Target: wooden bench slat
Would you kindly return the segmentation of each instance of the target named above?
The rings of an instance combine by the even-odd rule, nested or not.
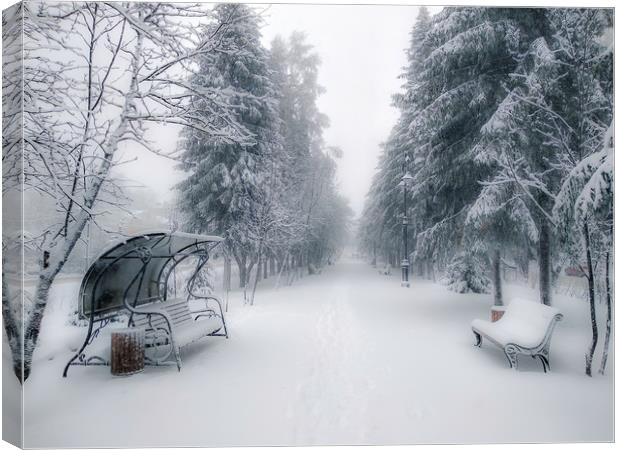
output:
[[[132,321],[135,327],[148,327],[168,329],[168,321],[163,317],[156,314],[150,316],[150,322],[148,313],[164,313],[170,322],[170,330],[174,344],[178,367],[180,368],[179,349],[200,339],[218,332],[222,328],[226,329],[224,321],[220,315],[207,317],[203,311],[197,312],[192,312],[187,301],[170,300],[165,302],[154,303],[137,308],[137,311],[143,310],[144,314],[134,313]],[[147,332],[147,341],[153,346],[170,345],[169,341],[158,336],[152,336],[156,341],[150,340]],[[197,314],[203,315],[196,321]]]
[[[164,308],[166,311],[171,312],[182,311],[189,310],[187,306],[183,307],[184,306],[181,306],[177,307],[172,307]]]

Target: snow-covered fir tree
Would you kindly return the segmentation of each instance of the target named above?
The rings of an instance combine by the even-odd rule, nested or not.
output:
[[[285,156],[289,169],[283,173],[283,182],[287,194],[284,200],[303,224],[303,232],[290,242],[288,251],[295,264],[305,266],[309,273],[315,272],[317,268],[327,263],[334,255],[333,239],[343,235],[352,213],[337,190],[335,183],[335,158],[339,157],[340,150],[326,146],[323,137],[323,131],[329,124],[328,118],[318,109],[317,99],[325,90],[318,83],[319,59],[303,33],[295,32],[287,39],[278,36],[272,43],[271,56],[274,77],[277,81]]]
[[[429,21],[423,13],[414,26],[408,66],[404,72],[404,92],[394,98],[401,111],[401,116],[389,142],[395,147],[394,156],[402,161],[406,152],[411,152],[413,183],[410,215],[413,224],[415,239],[415,259],[419,262],[427,261],[436,264],[440,270],[445,269],[452,258],[459,254],[459,248],[463,245],[464,229],[468,210],[474,203],[482,188],[479,181],[485,179],[488,169],[472,159],[472,150],[481,137],[480,129],[501,102],[504,93],[503,86],[516,66],[519,53],[526,47],[529,34],[525,30],[539,18],[539,10],[520,10],[518,14],[509,9],[467,8],[446,8]],[[395,201],[384,196],[379,202],[386,212]],[[392,163],[392,174],[383,169],[383,176],[393,183],[396,178],[394,168],[397,164]],[[483,264],[474,264],[468,271],[483,267]],[[465,266],[458,264],[452,268]]]
[[[222,41],[232,49],[208,55],[200,60],[200,71],[195,75],[194,83],[209,89],[230,91],[229,103],[234,110],[237,122],[243,125],[252,135],[252,142],[247,145],[223,142],[217,138],[205,139],[204,135],[191,129],[185,132],[182,143],[184,154],[184,168],[190,174],[180,185],[182,207],[188,218],[188,226],[195,231],[210,232],[222,234],[239,268],[239,283],[243,288],[246,284],[248,273],[256,263],[257,242],[253,237],[258,212],[269,188],[268,174],[272,169],[271,162],[278,159],[281,146],[277,104],[269,66],[268,51],[262,46],[259,27],[261,19],[250,6],[235,4],[219,4],[214,9],[217,20],[205,33],[210,33],[225,23],[232,22],[222,37]]]
[[[315,104],[322,89],[317,82],[319,59],[301,33],[295,33],[287,40],[277,37],[270,52],[260,42],[260,15],[251,6],[222,4],[213,8],[219,21],[211,26],[215,29],[222,23],[231,23],[222,39],[223,44],[239,50],[209,55],[201,60],[199,72],[193,81],[207,89],[230,94],[228,101],[235,112],[235,120],[252,134],[251,143],[221,142],[217,137],[206,139],[191,129],[183,135],[184,169],[190,174],[179,186],[182,207],[187,217],[187,226],[193,230],[211,232],[223,235],[239,269],[239,284],[246,289],[246,301],[252,305],[257,283],[269,271],[265,269],[268,264],[273,269],[277,265],[280,269],[305,266],[310,272],[326,263],[340,245],[334,245],[334,240],[346,230],[349,213],[336,189],[334,153],[323,143],[322,132],[328,121]]]
[[[484,139],[476,149],[476,158],[483,163],[490,163],[496,167],[491,170],[492,179],[491,183],[513,192],[513,197],[527,209],[521,216],[535,223],[538,233],[538,253],[541,302],[551,303],[551,273],[553,240],[558,230],[551,213],[558,190],[567,172],[588,152],[583,144],[596,149],[609,122],[610,97],[604,93],[607,59],[604,51],[597,39],[606,28],[605,10],[549,10],[544,17],[546,34],[534,39],[519,59],[519,64],[511,78],[509,93],[483,128]],[[587,64],[581,55],[587,55]]]
[[[417,261],[432,260],[445,269],[453,256],[460,263],[451,265],[452,279],[458,267],[467,267],[467,272],[515,264],[527,271],[527,259],[537,258],[540,268],[541,301],[549,304],[552,278],[552,250],[556,233],[552,212],[555,194],[569,171],[587,153],[580,141],[595,149],[610,119],[610,52],[599,40],[610,23],[608,11],[602,10],[471,8],[445,8],[428,22],[422,13],[414,27],[403,89],[395,98],[402,113],[382,153],[359,230],[368,246],[380,241],[379,235],[393,229],[390,241],[398,241],[398,194],[394,186],[399,177],[398,167],[408,151],[412,151],[413,205],[408,214],[412,219]],[[464,263],[460,249],[474,247],[487,249],[476,253],[484,260],[470,266]],[[501,289],[496,281],[496,302],[501,303]],[[492,280],[501,281],[495,272]]]
[[[365,207],[359,235],[369,254],[387,230],[396,230],[397,192],[393,188],[399,177],[397,168],[407,152],[412,152],[413,199],[408,215],[412,218],[416,261],[431,260],[445,273],[449,285],[461,292],[485,290],[491,277],[496,305],[502,305],[501,280],[502,266],[512,267],[528,274],[529,259],[536,259],[539,267],[538,281],[541,303],[550,304],[553,280],[566,260],[583,269],[588,282],[593,339],[585,359],[588,375],[597,341],[597,320],[595,316],[595,278],[606,278],[605,288],[600,295],[610,299],[609,277],[599,268],[607,265],[611,232],[611,139],[608,132],[612,118],[612,82],[611,9],[535,9],[473,8],[446,8],[427,23],[423,14],[414,27],[416,59],[410,57],[402,93],[394,97],[402,112],[382,153]],[[398,236],[395,232],[389,239],[398,247]]]
[[[406,171],[414,170],[418,161],[412,160],[409,154],[409,125],[418,110],[417,98],[414,94],[418,76],[422,68],[422,64],[429,51],[425,38],[430,26],[430,17],[428,11],[424,6],[418,10],[416,21],[410,33],[410,47],[406,50],[408,63],[399,77],[403,80],[402,91],[394,95],[393,103],[400,111],[400,116],[389,137],[383,146],[376,173],[373,178],[359,228],[359,239],[366,250],[372,252],[375,258],[377,252],[394,267],[401,260],[402,245],[400,241],[402,234],[403,187],[399,185],[399,181]],[[419,220],[419,215],[414,213],[417,205],[413,204],[407,214]],[[414,249],[415,233],[412,233],[409,248]],[[414,222],[414,227],[420,227],[422,223],[418,220]]]
[[[603,36],[611,23],[610,11],[593,9],[560,9],[547,11],[545,18],[549,33],[534,40],[521,59],[512,81],[512,89],[484,128],[486,135],[478,157],[496,165],[492,183],[513,191],[530,213],[524,216],[535,220],[538,231],[538,250],[541,302],[551,303],[551,271],[554,241],[558,252],[564,253],[577,266],[585,266],[593,337],[586,359],[586,373],[591,375],[591,365],[598,338],[595,302],[595,275],[596,260],[602,258],[594,250],[612,234],[609,226],[597,226],[597,222],[607,223],[609,214],[594,215],[574,193],[585,175],[589,176],[590,158],[603,154],[603,139],[612,117],[612,97],[609,89],[611,56],[610,47],[603,42]],[[597,199],[612,197],[610,193],[600,189]]]

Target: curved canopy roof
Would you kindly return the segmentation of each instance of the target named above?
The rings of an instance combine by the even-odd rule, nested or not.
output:
[[[221,241],[222,237],[177,232],[153,231],[134,236],[113,245],[102,253],[90,267],[83,278],[80,290],[79,312],[82,317],[88,317],[92,315],[104,315],[122,307],[125,295],[130,304],[135,306],[152,302],[153,297],[163,297],[165,293],[168,273],[179,262],[192,255],[208,257],[208,252]]]

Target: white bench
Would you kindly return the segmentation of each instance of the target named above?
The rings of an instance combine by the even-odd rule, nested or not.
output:
[[[149,304],[143,307],[132,308],[133,314],[131,318],[131,326],[145,328],[145,346],[148,352],[146,356],[151,364],[160,365],[168,363],[170,356],[174,354],[177,367],[181,369],[180,349],[207,336],[227,336],[226,324],[223,317],[214,310],[206,307],[207,298],[221,303],[216,297],[202,297],[205,301],[205,309],[191,310],[188,301],[184,299]]]
[[[472,330],[476,338],[476,347],[482,346],[482,336],[503,349],[511,368],[517,369],[517,354],[523,354],[537,357],[541,360],[545,373],[549,368],[549,350],[551,337],[556,324],[564,317],[557,308],[550,307],[536,302],[518,299],[514,299],[510,303],[501,319],[495,322],[476,319],[471,322]]]

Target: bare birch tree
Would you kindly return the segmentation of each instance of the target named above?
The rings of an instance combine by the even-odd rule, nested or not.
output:
[[[121,152],[133,143],[168,158],[176,158],[178,154],[157,148],[148,133],[158,124],[172,128],[191,127],[223,142],[245,142],[249,135],[229,114],[228,96],[225,90],[210,90],[195,86],[189,81],[195,58],[209,52],[235,50],[229,45],[223,46],[221,30],[230,24],[225,22],[207,34],[201,25],[211,17],[202,5],[154,3],[78,3],[30,4],[25,12],[30,29],[24,29],[24,172],[24,188],[50,197],[56,206],[59,220],[49,226],[37,240],[40,257],[38,278],[31,307],[25,312],[23,362],[15,365],[16,374],[22,382],[28,377],[52,283],[80,239],[87,223],[97,223],[97,217],[103,210],[120,205],[121,187],[113,179],[113,169],[123,162]],[[13,352],[14,359],[19,362],[21,355]]]

